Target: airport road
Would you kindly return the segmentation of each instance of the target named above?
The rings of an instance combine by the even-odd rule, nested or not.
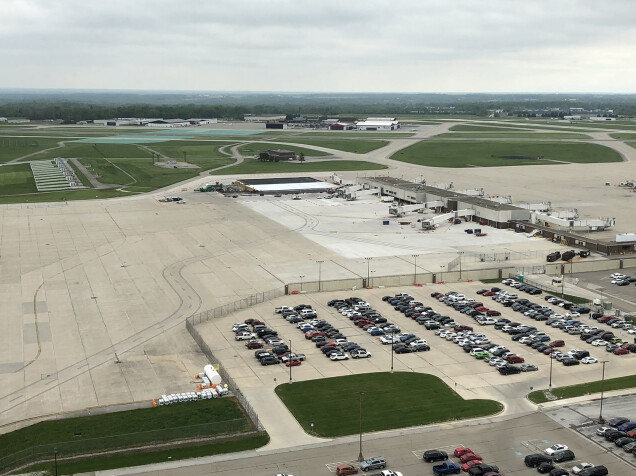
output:
[[[570,447],[576,454],[576,460],[559,465],[567,469],[582,461],[606,465],[611,476],[626,476],[633,473],[634,468],[588,439],[581,436],[544,414],[536,414],[493,422],[483,420],[373,434],[363,436],[362,451],[364,457],[383,456],[388,460],[388,469],[400,471],[406,476],[431,474],[433,465],[422,461],[422,453],[428,449],[441,449],[451,453],[455,447],[466,446],[478,452],[487,463],[497,465],[506,475],[525,476],[537,474],[535,469],[525,467],[523,457],[529,454],[540,452],[552,444],[561,443]],[[109,476],[131,474],[151,474],[155,476],[178,474],[182,476],[216,474],[227,476],[271,476],[281,473],[292,474],[296,476],[327,476],[335,473],[336,465],[344,463],[355,464],[360,450],[357,434],[326,443],[304,448],[298,447],[283,451],[269,452],[265,451],[251,452],[134,468],[97,472],[97,476]]]

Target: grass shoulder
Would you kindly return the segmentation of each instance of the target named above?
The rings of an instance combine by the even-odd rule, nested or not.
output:
[[[621,162],[622,158],[617,152],[609,148],[597,144],[566,142],[526,142],[504,141],[469,141],[430,140],[419,142],[399,151],[392,155],[391,159],[424,166],[453,168],[534,165],[550,165],[576,163],[598,163]]]
[[[479,399],[465,400],[440,379],[434,375],[405,372],[381,372],[323,379],[279,385],[276,389],[276,393],[306,431],[311,433],[311,422],[314,422],[313,433],[323,437],[333,437],[356,434],[359,430],[360,391],[365,392],[362,396],[362,432],[371,432],[493,415],[504,409],[500,402]]]
[[[608,391],[628,389],[636,388],[636,374],[628,376],[608,379],[563,387],[553,388],[551,393],[553,397],[549,399],[544,390],[539,390],[532,392],[528,395],[528,399],[534,403],[538,404],[556,400],[566,399]]]
[[[210,171],[210,175],[247,174],[274,173],[297,173],[341,171],[372,170],[380,170],[388,168],[383,165],[365,161],[347,160],[323,160],[312,162],[264,162],[254,159],[245,159],[245,161],[237,165],[223,169]]]

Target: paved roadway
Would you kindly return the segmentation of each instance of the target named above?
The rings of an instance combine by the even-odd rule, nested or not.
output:
[[[595,441],[579,434],[581,416],[578,408],[545,410],[555,415],[538,413],[513,418],[505,417],[486,419],[363,435],[362,449],[364,457],[383,456],[388,460],[388,469],[399,470],[406,476],[431,474],[431,464],[424,463],[421,458],[424,450],[436,448],[451,452],[457,446],[467,446],[478,452],[488,463],[498,465],[506,475],[528,476],[537,474],[535,469],[526,468],[522,461],[525,455],[540,452],[552,444],[561,443],[568,445],[576,454],[577,460],[559,465],[567,469],[582,461],[606,465],[611,476],[626,476],[634,473],[633,456],[622,459],[617,457]],[[180,462],[159,464],[142,467],[97,472],[97,476],[108,476],[136,474],[150,474],[154,476],[222,474],[226,476],[272,476],[282,472],[296,476],[328,476],[335,473],[336,465],[346,463],[355,464],[360,450],[358,435],[353,435],[324,443],[319,443],[306,447],[296,446],[284,451],[253,451]],[[607,400],[608,417],[614,406],[623,405]]]

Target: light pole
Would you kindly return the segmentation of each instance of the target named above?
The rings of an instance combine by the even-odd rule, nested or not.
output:
[[[394,343],[394,339],[392,336],[391,343],[391,368],[390,372],[393,373],[394,367],[394,347],[395,341]],[[391,335],[394,336],[394,334]]]
[[[325,262],[321,260],[317,261],[317,262],[319,266],[318,284],[318,290],[320,293],[321,289],[321,273],[322,263]]]
[[[358,392],[359,398],[359,452],[358,461],[360,462],[364,461],[363,455],[362,452],[362,398],[364,394],[365,396],[365,392]]]
[[[604,393],[604,388],[605,368],[605,364],[609,361],[601,361],[602,365],[602,380],[601,391],[600,406],[600,410],[598,422],[600,424],[604,423],[604,420],[602,416],[603,401]]]
[[[57,460],[57,456],[58,452],[57,447],[55,447],[53,448],[54,454],[54,460],[55,472],[55,476],[58,476]]]
[[[303,279],[305,276],[306,275],[301,275],[299,276],[300,280],[300,292],[304,291],[303,290]]]
[[[551,354],[550,355],[550,367],[549,386],[549,391],[551,391],[552,383],[552,378],[553,360],[554,360]]]
[[[376,271],[377,270],[373,270],[369,271],[371,272],[371,287],[373,287],[373,282],[374,274]]]
[[[292,345],[291,340],[290,338],[289,345],[289,361],[288,359],[289,367],[289,383],[292,384],[292,366],[293,368],[292,361]]]
[[[417,282],[417,257],[420,255],[416,254],[411,255],[414,259],[414,284],[418,283]]]
[[[371,257],[367,257],[363,258],[367,261],[367,285],[369,285],[370,273],[370,260],[373,258]]]
[[[462,255],[465,253],[462,251],[458,251],[459,259],[459,279],[461,282],[462,274]]]
[[[445,265],[440,265],[440,278],[438,282],[442,282],[444,280],[442,279],[443,273],[443,268],[445,268]]]

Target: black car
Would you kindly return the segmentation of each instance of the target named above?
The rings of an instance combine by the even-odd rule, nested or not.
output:
[[[551,459],[555,462],[559,463],[573,460],[575,459],[575,455],[573,451],[568,449],[569,450],[563,450],[553,454]]]
[[[570,357],[572,358],[565,358],[561,361],[564,366],[580,365],[579,364],[581,363],[576,358]]]
[[[528,467],[534,468],[540,465],[541,463],[552,462],[552,458],[548,456],[541,454],[533,454],[527,455],[524,459],[524,464]]]
[[[443,461],[448,460],[448,455],[446,452],[438,450],[428,450],[424,452],[423,457],[424,461],[429,462]]]
[[[431,350],[430,349],[430,346],[426,344],[420,343],[422,344],[417,344],[416,346],[412,346],[412,350],[416,352],[427,351]]]
[[[505,366],[501,367],[497,370],[503,375],[506,375],[517,374],[521,372],[521,368],[513,365],[507,365]]]
[[[470,476],[482,476],[488,473],[499,473],[499,467],[495,465],[481,464],[469,469],[468,474]]]
[[[274,364],[278,364],[281,362],[275,357],[271,356],[267,356],[260,359],[260,361],[261,365],[266,366]]]
[[[583,469],[580,473],[579,471],[579,476],[604,476],[608,475],[608,471],[606,467],[602,465],[601,465],[590,468]]]
[[[549,476],[569,476],[569,472],[566,470],[562,468],[554,468],[549,472]]]
[[[551,460],[548,462],[544,462],[540,463],[537,467],[537,471],[542,474],[548,473],[552,471],[555,468]]]
[[[614,442],[615,445],[619,447],[622,447],[626,445],[635,441],[635,440],[627,436],[623,437],[621,437],[617,438]]]
[[[608,421],[608,425],[615,428],[624,424],[625,423],[629,422],[630,420],[629,418],[621,417],[616,417],[614,418],[613,418]]]
[[[612,431],[607,431],[604,435],[605,439],[608,441],[614,442],[618,439],[620,438],[627,437],[628,436],[626,432],[621,431],[617,430],[610,430]]]
[[[412,351],[410,348],[403,344],[399,344],[394,347],[394,352],[397,354],[411,353]]]

